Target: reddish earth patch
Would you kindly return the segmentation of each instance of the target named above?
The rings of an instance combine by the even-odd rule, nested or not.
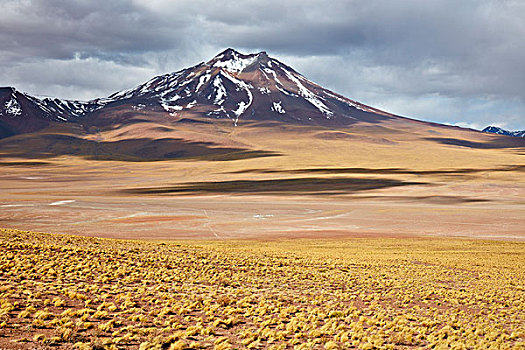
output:
[[[107,221],[118,223],[149,223],[156,222],[175,221],[196,220],[206,218],[203,216],[145,216],[143,217],[132,217],[112,219]]]

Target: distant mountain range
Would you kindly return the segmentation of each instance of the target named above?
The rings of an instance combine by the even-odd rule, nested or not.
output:
[[[502,135],[518,137],[525,137],[525,130],[519,131],[509,131],[496,126],[489,126],[481,130],[484,132],[497,134]]]

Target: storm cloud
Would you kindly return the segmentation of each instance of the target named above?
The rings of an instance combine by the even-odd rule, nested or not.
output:
[[[135,86],[156,75],[181,69],[209,59],[229,46],[243,52],[266,51],[272,56],[290,65],[311,80],[353,99],[395,113],[420,119],[479,128],[492,124],[512,129],[525,129],[525,2],[500,0],[354,1],[281,1],[124,0],[108,1],[68,0],[1,0],[0,8],[0,85],[13,86],[33,94],[85,99],[106,96],[115,91]]]

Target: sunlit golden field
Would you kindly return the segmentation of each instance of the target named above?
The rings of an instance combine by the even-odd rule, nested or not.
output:
[[[525,348],[525,243],[443,239],[366,239],[326,240],[160,242],[130,241],[45,234],[1,229],[0,279],[0,349],[42,348],[115,349],[121,348],[160,349],[209,348],[335,349],[412,348]]]

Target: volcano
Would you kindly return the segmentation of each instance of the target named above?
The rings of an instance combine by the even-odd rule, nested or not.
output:
[[[108,99],[118,104],[125,103],[144,108],[161,109],[174,115],[195,115],[211,118],[229,118],[235,126],[246,120],[273,120],[291,123],[318,125],[348,125],[358,120],[371,122],[391,117],[392,115],[349,99],[323,88],[309,80],[288,66],[262,52],[248,55],[244,55],[232,49],[227,49],[209,61],[181,71],[156,77],[136,88],[112,94]]]
[[[34,156],[80,155],[100,159],[155,160],[187,157],[217,155],[217,148],[238,155],[253,151],[247,142],[230,137],[236,127],[274,127],[287,128],[308,127],[319,137],[327,139],[345,139],[354,138],[374,139],[374,134],[384,135],[374,141],[390,145],[393,133],[418,132],[422,130],[433,132],[424,140],[463,147],[523,147],[525,140],[478,132],[471,130],[420,121],[391,114],[350,99],[324,88],[309,80],[289,66],[263,52],[245,55],[229,48],[210,60],[176,72],[157,76],[134,88],[114,93],[107,97],[86,101],[38,98],[21,92],[12,87],[0,88],[0,150],[3,155]],[[369,127],[364,134],[356,134],[354,126]],[[268,155],[258,147],[255,153]],[[192,126],[182,132],[183,124]],[[201,125],[208,125],[205,131]]]
[[[51,122],[59,122],[90,123],[112,110],[147,111],[170,114],[168,119],[194,117],[231,120],[233,125],[238,125],[245,121],[273,121],[309,125],[340,126],[349,125],[358,121],[375,122],[391,118],[400,118],[393,115],[352,100],[317,85],[290,67],[262,52],[245,55],[228,48],[209,61],[177,72],[157,76],[137,87],[115,93],[106,98],[100,98],[89,101],[77,101],[46,98],[41,99],[22,93],[11,87],[0,89],[0,118],[4,137],[18,133],[31,132],[46,126]]]

